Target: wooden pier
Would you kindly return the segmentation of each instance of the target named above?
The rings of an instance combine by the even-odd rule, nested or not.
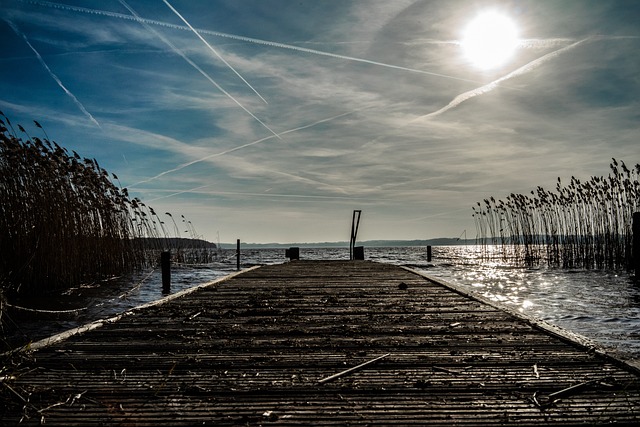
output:
[[[572,341],[545,327],[401,267],[364,261],[295,261],[284,264],[254,268],[158,304],[152,304],[113,319],[88,326],[84,332],[54,339],[47,345],[36,343],[33,349],[12,354],[0,375],[1,425],[93,425],[333,425],[585,425],[640,423],[640,383],[638,371],[584,344]]]

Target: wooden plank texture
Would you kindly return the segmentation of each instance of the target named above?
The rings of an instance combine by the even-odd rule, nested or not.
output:
[[[640,422],[640,383],[637,372],[624,364],[540,329],[534,324],[400,267],[364,261],[296,261],[284,264],[257,268],[159,305],[132,311],[118,320],[35,351],[18,353],[6,361],[1,383],[2,424],[85,426],[89,425],[390,425],[566,425],[631,424]],[[389,355],[323,384],[319,381],[387,354]]]

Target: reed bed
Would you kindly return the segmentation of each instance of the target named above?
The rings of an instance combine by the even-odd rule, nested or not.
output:
[[[584,183],[572,176],[569,185],[563,185],[559,177],[555,191],[548,191],[539,187],[529,195],[512,193],[503,200],[497,200],[493,197],[477,203],[472,210],[481,244],[486,248],[490,243],[492,250],[486,250],[485,254],[494,253],[497,246],[499,256],[520,264],[531,265],[543,262],[553,267],[611,269],[632,268],[632,214],[640,210],[640,185],[638,181],[640,164],[631,169],[614,158],[610,165],[611,171],[607,177],[592,177]]]
[[[172,253],[179,254],[185,251],[184,239],[172,239],[170,231],[180,232],[171,214],[167,213],[174,225],[172,231],[154,210],[137,198],[130,198],[126,189],[114,183],[119,181],[115,174],[110,174],[93,159],[83,158],[75,152],[71,152],[49,139],[41,125],[34,121],[36,127],[44,134],[44,138],[30,137],[21,125],[18,133],[4,114],[0,112],[0,244],[0,289],[4,295],[25,294],[62,289],[114,276],[156,264],[160,251],[173,249]],[[192,224],[182,217],[190,238],[197,236]]]

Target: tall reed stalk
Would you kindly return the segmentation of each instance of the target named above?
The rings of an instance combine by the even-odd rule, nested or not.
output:
[[[478,234],[483,245],[491,244],[499,246],[501,255],[529,265],[544,261],[549,265],[571,268],[631,268],[632,215],[640,209],[640,164],[631,169],[614,158],[610,165],[611,173],[606,177],[592,177],[584,183],[573,176],[568,186],[563,186],[559,177],[555,193],[539,187],[529,195],[511,194],[504,200],[496,200],[492,197],[476,204],[473,209]]]
[[[21,138],[5,115],[0,111],[0,262],[0,290],[5,294],[32,293],[65,288],[134,270],[157,262],[160,250],[169,250],[176,239],[172,239],[155,211],[137,198],[130,199],[127,189],[113,183],[119,179],[99,166],[95,159],[83,158],[50,140],[44,131],[45,138],[30,137],[21,125],[16,127],[26,138]],[[38,122],[34,122],[37,128],[42,129]],[[195,230],[190,227],[190,233],[195,234]]]

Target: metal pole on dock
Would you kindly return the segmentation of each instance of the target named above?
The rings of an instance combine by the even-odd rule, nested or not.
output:
[[[357,237],[357,235],[360,219],[361,214],[362,210],[354,210],[352,217],[352,222],[350,242],[350,260],[354,260],[354,249]],[[363,251],[362,254],[363,256]]]
[[[632,254],[634,266],[635,274],[635,281],[640,283],[640,212],[636,212],[633,214],[632,237],[633,241]]]
[[[240,239],[237,239],[236,257],[237,265],[237,270],[240,270]]]
[[[171,255],[169,251],[165,251],[161,253],[161,260],[162,282],[162,291],[164,295],[170,293],[171,282],[170,259]]]

